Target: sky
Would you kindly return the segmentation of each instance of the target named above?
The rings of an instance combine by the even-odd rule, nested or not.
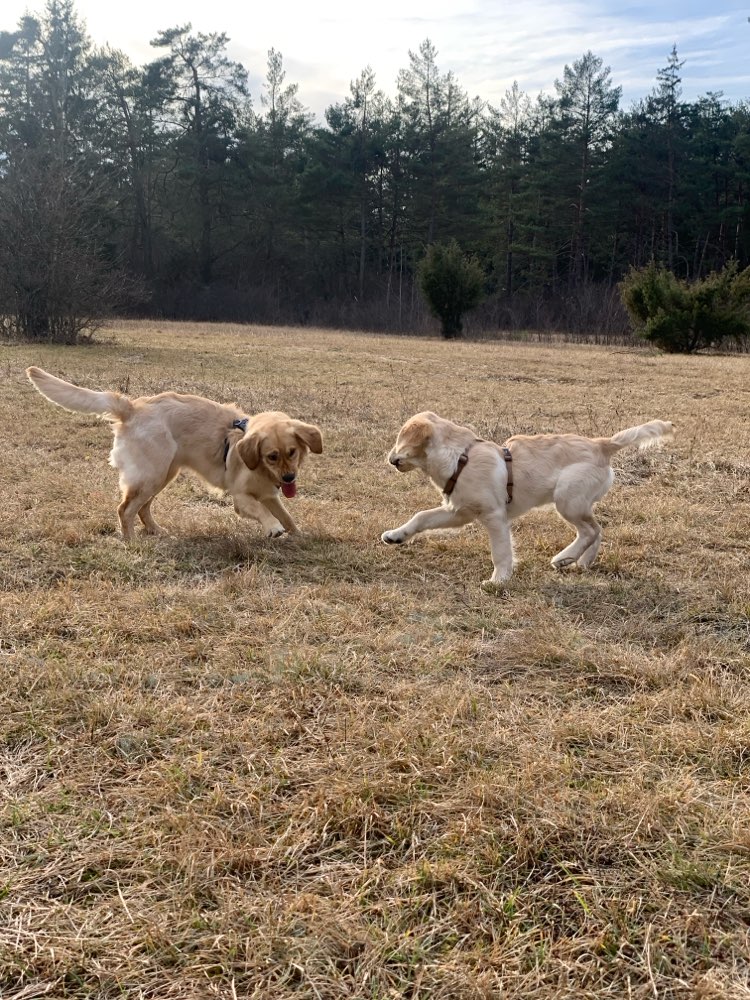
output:
[[[229,36],[228,55],[248,69],[253,106],[260,110],[260,95],[270,47],[282,53],[287,83],[299,84],[299,99],[322,122],[324,108],[349,96],[349,85],[368,64],[374,70],[378,88],[393,96],[399,70],[409,66],[409,55],[428,37],[437,49],[439,71],[451,71],[464,91],[497,105],[514,81],[533,98],[540,92],[554,93],[554,81],[563,77],[563,69],[590,50],[610,67],[612,84],[623,88],[622,108],[652,91],[658,69],[665,66],[674,44],[684,65],[681,70],[683,99],[692,100],[710,91],[722,91],[731,102],[750,97],[750,3],[670,0],[658,3],[557,0],[382,0],[368,6],[356,0],[262,0],[258,3],[196,0],[76,0],[75,7],[94,43],[121,49],[138,65],[154,59],[158,53],[148,43],[162,29],[191,22],[194,32],[224,32]],[[0,30],[12,30],[24,12],[40,13],[45,0],[1,0]]]

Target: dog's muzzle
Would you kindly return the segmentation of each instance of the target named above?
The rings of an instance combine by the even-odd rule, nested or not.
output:
[[[282,476],[282,482],[289,484],[295,481],[296,475],[295,473],[289,473]]]

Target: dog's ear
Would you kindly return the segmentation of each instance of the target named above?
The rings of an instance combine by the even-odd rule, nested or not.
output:
[[[317,426],[304,423],[300,421],[294,421],[293,424],[295,434],[304,445],[314,454],[321,454],[323,449],[322,446],[322,435],[320,430]]]
[[[261,439],[261,435],[256,432],[247,434],[237,443],[235,450],[250,470],[255,470],[260,463],[261,456],[260,451]]]
[[[398,438],[410,446],[417,447],[426,444],[432,435],[433,431],[433,427],[429,419],[425,419],[421,414],[410,419],[403,427]]]

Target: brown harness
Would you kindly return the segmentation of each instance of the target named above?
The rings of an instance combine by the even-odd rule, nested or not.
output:
[[[470,451],[472,447],[483,439],[477,439],[467,446],[463,453],[459,456],[456,469],[447,482],[443,490],[444,495],[450,496],[455,488],[458,479],[468,461]],[[507,475],[507,503],[511,503],[513,499],[513,487],[512,454],[510,450],[507,446],[497,446],[500,450],[506,463]]]

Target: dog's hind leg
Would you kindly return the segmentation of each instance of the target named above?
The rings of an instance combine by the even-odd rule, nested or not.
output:
[[[146,525],[149,518],[154,525],[155,523],[150,513],[150,504],[154,496],[154,491],[145,489],[139,486],[129,486],[123,490],[123,496],[117,512],[124,541],[129,542],[134,538],[135,531],[134,527],[136,518],[145,507],[145,515],[142,515],[142,519]]]
[[[550,563],[554,568],[561,569],[576,563],[585,569],[590,567],[597,555],[601,541],[602,530],[592,513],[593,504],[607,492],[614,478],[611,468],[599,468],[570,466],[561,476],[554,494],[554,500],[557,511],[576,531],[576,537],[573,542],[555,556]]]
[[[599,531],[598,537],[589,546],[577,560],[577,564],[583,569],[588,569],[594,561],[598,553],[600,547],[602,536],[601,527],[597,524]]]
[[[145,495],[149,498],[137,510],[137,514],[143,525],[145,534],[154,535],[166,534],[165,530],[155,521],[151,509],[151,505],[156,496],[174,479],[179,472],[179,468],[172,468],[168,470],[156,487],[145,484],[137,488],[139,495]],[[127,486],[123,491],[123,503],[126,496],[134,490]],[[130,516],[127,506],[123,512],[126,516]],[[135,517],[131,516],[131,521],[134,526]]]
[[[601,538],[601,527],[592,515],[575,515],[560,512],[564,519],[574,527],[577,533],[576,538],[572,543],[556,555],[551,561],[552,566],[557,569],[561,569],[578,562],[584,569],[590,566],[597,553]],[[581,562],[590,550],[594,550],[587,563]]]
[[[154,499],[179,472],[179,468],[168,468],[162,476],[134,483],[120,482],[122,500],[118,508],[118,515],[123,538],[127,542],[134,538],[136,517],[140,518],[146,534],[156,535],[165,533],[151,513],[151,505]]]
[[[118,508],[118,516],[123,538],[127,542],[134,538],[136,517],[139,517],[147,534],[162,534],[163,530],[154,519],[151,510],[151,502],[179,473],[181,467],[174,462],[176,447],[171,436],[161,432],[152,433],[150,437],[142,434],[133,441],[117,433],[110,456],[110,464],[119,471],[121,502]]]
[[[165,533],[164,529],[155,521],[151,512],[151,505],[154,499],[152,496],[138,511],[138,516],[143,524],[145,534],[157,535]]]

